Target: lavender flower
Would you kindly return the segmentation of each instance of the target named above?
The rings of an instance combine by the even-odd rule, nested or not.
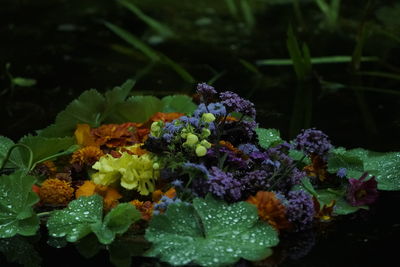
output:
[[[364,173],[359,179],[349,178],[349,186],[347,192],[347,199],[349,203],[353,206],[358,206],[370,204],[374,203],[378,197],[377,182],[374,175],[369,180],[364,180],[368,177],[368,173]]]
[[[220,93],[221,103],[233,111],[238,112],[242,114],[250,117],[254,119],[256,115],[256,111],[254,107],[254,104],[248,100],[244,99],[235,93],[230,91],[228,91]]]
[[[180,203],[181,201],[182,200],[176,197],[170,198],[167,196],[163,195],[158,203],[155,204],[153,208],[153,215],[158,215],[162,212],[165,212],[170,204],[175,203]]]
[[[226,115],[227,115],[226,109],[224,105],[222,103],[218,102],[216,103],[210,103],[210,104],[206,106],[205,104],[201,103],[194,112],[193,115],[194,117],[199,118],[205,113],[211,113],[215,116],[218,117],[222,117]]]
[[[217,92],[214,87],[211,86],[205,83],[199,83],[197,86],[197,90],[196,90],[198,94],[202,97],[203,97],[203,100],[205,100],[209,99],[214,96]]]
[[[208,169],[203,165],[205,164],[197,164],[189,162],[185,162],[187,163],[183,163],[182,167],[187,170],[196,170],[202,173],[206,176],[208,177],[210,175]]]
[[[346,177],[347,171],[347,169],[345,168],[341,168],[337,171],[336,175],[341,178],[342,178]]]
[[[333,148],[328,138],[328,136],[321,131],[314,128],[304,130],[296,137],[295,141],[295,149],[301,150],[307,155],[315,154],[321,156],[326,162],[326,156],[329,150]]]
[[[208,191],[220,198],[225,198],[223,199],[236,201],[241,198],[241,183],[234,178],[233,174],[228,172],[224,172],[216,167],[212,167],[209,178],[207,182],[208,186],[209,186]]]
[[[300,231],[305,230],[310,228],[312,224],[315,212],[312,197],[307,193],[301,190],[297,191],[292,191],[288,193],[287,212],[288,220],[292,222],[295,226],[295,231]]]
[[[238,149],[242,151],[244,154],[249,155],[254,152],[259,152],[259,150],[255,145],[248,143],[244,144],[242,144],[238,146]]]

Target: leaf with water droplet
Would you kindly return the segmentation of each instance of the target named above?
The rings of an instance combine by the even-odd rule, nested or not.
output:
[[[86,197],[81,197],[69,203],[68,207],[62,210],[54,211],[48,219],[47,226],[49,230],[49,234],[54,237],[66,237],[67,241],[71,242],[75,242],[93,232],[102,244],[110,244],[115,238],[116,234],[121,234],[125,232],[133,222],[140,218],[140,214],[133,205],[127,203],[119,204],[107,214],[103,221],[103,201],[101,196],[97,195]]]
[[[192,262],[204,266],[215,266],[232,264],[242,258],[250,260],[260,260],[270,255],[269,247],[277,245],[279,241],[277,232],[266,223],[259,221],[256,208],[252,205],[245,202],[239,202],[230,205],[221,201],[216,200],[209,196],[205,199],[195,198],[192,206],[182,203],[171,204],[165,214],[156,216],[152,220],[146,232],[145,238],[154,244],[147,256],[158,257],[162,260],[173,265],[184,265]]]
[[[283,141],[280,137],[280,133],[279,131],[275,129],[270,129],[258,128],[254,131],[256,131],[260,146],[266,149],[272,146],[278,145],[279,144],[283,142]]]
[[[4,238],[11,237],[17,234],[19,234],[27,236],[35,234],[39,227],[39,220],[33,210],[33,205],[37,203],[39,200],[38,196],[32,190],[32,186],[35,182],[35,178],[27,175],[23,171],[19,171],[7,176],[0,176],[0,238]]]

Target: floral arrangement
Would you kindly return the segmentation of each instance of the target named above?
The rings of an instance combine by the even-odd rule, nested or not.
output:
[[[126,262],[111,256],[111,261],[117,266],[129,266],[131,255],[154,257],[173,265],[197,264],[203,266],[213,266],[233,264],[242,258],[251,261],[262,261],[272,254],[272,248],[278,245],[281,237],[289,233],[301,233],[314,229],[316,225],[367,208],[377,200],[379,190],[399,190],[400,152],[378,153],[359,148],[350,150],[332,145],[327,135],[315,128],[303,130],[297,137],[289,142],[282,140],[278,130],[261,128],[256,121],[256,110],[253,103],[230,91],[218,93],[213,87],[204,83],[198,84],[194,100],[184,95],[167,96],[161,99],[151,96],[129,96],[134,83],[130,80],[103,95],[94,90],[86,91],[57,116],[55,123],[33,135],[27,135],[16,143],[6,137],[0,137],[0,238],[8,239],[17,235],[30,236],[37,233],[41,225],[46,226],[51,243],[64,244],[72,241],[79,248],[89,244],[93,251],[93,239],[110,250],[126,256]],[[129,248],[120,245],[124,238],[133,241]]]

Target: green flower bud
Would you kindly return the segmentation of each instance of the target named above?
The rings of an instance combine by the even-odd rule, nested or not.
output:
[[[154,170],[158,170],[160,167],[159,163],[155,162],[156,163],[153,163],[152,167]]]
[[[208,149],[209,148],[211,148],[211,143],[206,140],[202,140],[200,143],[201,145]]]
[[[216,118],[215,117],[212,113],[204,113],[203,115],[202,113],[202,117],[201,119],[205,122],[210,123],[214,121],[215,121]]]
[[[207,150],[204,146],[199,144],[199,145],[196,146],[195,152],[198,157],[202,157],[206,155],[207,154]]]
[[[187,136],[185,144],[187,144],[189,146],[193,146],[198,143],[199,139],[198,139],[197,135],[190,133],[188,134],[187,135]]]
[[[201,136],[202,138],[206,138],[210,136],[211,135],[211,131],[209,129],[205,128],[203,128],[202,131]]]
[[[156,136],[154,137],[159,137],[161,133],[161,128],[163,124],[162,122],[153,122],[151,125],[151,135]]]

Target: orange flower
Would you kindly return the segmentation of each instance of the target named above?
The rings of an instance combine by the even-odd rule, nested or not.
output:
[[[69,182],[55,178],[51,178],[44,181],[39,191],[39,195],[42,203],[44,204],[57,205],[66,205],[73,197],[74,190],[71,186],[70,182]]]
[[[91,133],[91,129],[89,125],[87,124],[77,124],[77,127],[74,133],[76,140],[78,145],[85,146],[97,146],[100,144],[97,144],[95,140],[93,135]]]
[[[327,169],[326,171],[327,166],[326,162],[324,162],[320,156],[312,154],[311,157],[312,164],[306,166],[302,169],[306,172],[307,176],[315,177],[319,179],[320,181],[324,181],[327,177]]]
[[[229,141],[226,141],[223,140],[219,141],[219,143],[220,145],[225,147],[236,154],[242,154],[242,151],[233,146]]]
[[[123,148],[120,149],[120,152],[128,152],[126,153],[140,156],[149,153],[146,149],[142,149],[141,147],[143,144],[143,143],[139,143],[132,146]]]
[[[180,116],[185,116],[183,115],[185,114],[176,112],[170,113],[166,113],[158,112],[154,114],[149,120],[151,122],[150,124],[151,126],[151,123],[157,121],[170,122],[176,119],[182,117]]]
[[[116,206],[118,204],[118,200],[122,197],[116,189],[111,187],[101,185],[97,185],[91,181],[85,181],[83,185],[82,185],[76,190],[75,194],[75,198],[77,199],[82,196],[90,196],[96,194],[97,194],[103,197],[103,202],[104,208],[105,210],[109,210]]]
[[[329,221],[332,219],[332,215],[334,207],[337,201],[333,200],[328,204],[324,204],[321,209],[321,207],[320,203],[316,197],[313,197],[314,206],[315,212],[316,210],[315,217],[321,220],[322,221]]]
[[[100,157],[104,155],[103,151],[98,147],[96,146],[88,146],[80,149],[74,152],[71,159],[70,163],[76,163],[80,165],[88,165],[90,166],[100,159]]]
[[[171,199],[176,197],[176,191],[174,187],[172,187],[167,191],[165,193],[160,190],[155,190],[152,194],[152,198],[153,202],[159,202],[161,200],[162,196],[166,196]]]
[[[91,131],[94,137],[95,142],[101,145],[105,145],[110,148],[131,145],[138,141],[135,135],[136,125],[135,123],[125,123],[123,124],[109,124],[103,125]]]
[[[134,200],[130,202],[129,203],[135,206],[137,210],[141,212],[142,217],[140,217],[144,220],[148,221],[152,218],[153,208],[153,204],[149,201],[145,201],[145,202],[137,200]]]
[[[264,191],[260,191],[254,196],[250,196],[247,200],[247,202],[256,206],[258,210],[258,214],[261,219],[268,222],[273,227],[278,230],[282,229],[286,229],[290,227],[290,223],[286,217],[286,209],[284,205],[276,198],[275,193],[271,192]]]

